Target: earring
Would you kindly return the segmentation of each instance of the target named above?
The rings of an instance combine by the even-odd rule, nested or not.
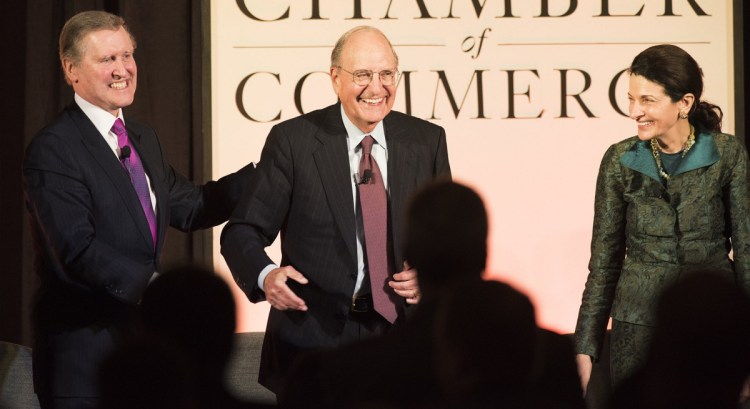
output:
[[[686,119],[688,118],[688,114],[683,111],[680,111],[679,116],[680,119]]]

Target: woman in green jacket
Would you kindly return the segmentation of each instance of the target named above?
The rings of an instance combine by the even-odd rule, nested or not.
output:
[[[588,279],[584,290],[575,333],[578,366],[585,391],[593,363],[600,355],[608,321],[612,317],[610,374],[614,385],[628,377],[643,364],[655,322],[656,302],[664,289],[692,271],[710,271],[730,278],[746,289],[750,289],[750,186],[748,182],[748,154],[741,139],[721,132],[722,110],[718,107],[701,100],[703,86],[702,73],[696,61],[681,48],[671,45],[659,45],[648,48],[635,57],[629,69],[629,116],[637,122],[637,135],[612,145],[605,154],[601,163],[596,187],[595,210]]]

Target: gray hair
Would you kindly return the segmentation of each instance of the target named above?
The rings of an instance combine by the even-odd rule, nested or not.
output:
[[[68,20],[63,27],[59,37],[59,55],[61,63],[65,60],[70,60],[77,64],[80,60],[82,53],[82,43],[85,36],[92,32],[102,30],[111,30],[115,31],[122,27],[127,31],[135,48],[136,43],[135,39],[128,29],[123,18],[119,16],[103,11],[85,11],[75,15]]]
[[[352,35],[359,32],[368,31],[380,34],[386,41],[390,47],[397,65],[398,67],[398,57],[390,41],[381,30],[371,26],[361,25],[363,26],[358,26],[351,29],[346,32],[339,38],[334,47],[331,54],[331,67],[340,67],[340,61],[343,50],[347,42]]]

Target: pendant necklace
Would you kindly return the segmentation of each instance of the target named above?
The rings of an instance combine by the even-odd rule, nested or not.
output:
[[[653,156],[655,160],[659,173],[665,180],[669,180],[670,176],[663,167],[661,158],[660,154],[661,148],[656,138],[650,139],[650,142]],[[694,128],[691,123],[690,128],[690,133],[683,147],[681,157],[684,158],[689,150],[691,149],[695,142]]]

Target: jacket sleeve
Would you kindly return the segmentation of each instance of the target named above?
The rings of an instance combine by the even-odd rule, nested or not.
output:
[[[582,298],[575,333],[576,353],[585,354],[597,359],[600,355],[617,283],[622,269],[626,246],[625,232],[627,204],[624,199],[623,188],[617,145],[613,145],[605,154],[601,163],[597,180],[589,272]]]
[[[245,191],[241,200],[222,232],[221,239],[221,251],[238,285],[246,294],[251,302],[265,301],[265,295],[256,282],[261,270],[273,262],[267,255],[264,249],[276,239],[289,212],[293,181],[292,156],[290,146],[286,137],[277,125],[270,132],[262,152],[260,162],[249,187]]]
[[[738,285],[750,294],[750,181],[748,171],[748,153],[738,138],[731,136],[728,138],[732,142],[729,146],[733,147],[734,155],[727,155],[720,160],[729,162],[729,182],[725,189],[724,195],[725,207],[728,213],[728,219],[731,226],[731,237],[735,272]]]
[[[158,164],[162,184],[166,187],[168,194],[169,220],[170,226],[185,232],[213,227],[228,220],[234,209],[237,205],[250,178],[255,169],[255,165],[251,163],[234,172],[214,181],[210,181],[202,185],[197,185],[179,173],[166,161],[158,138],[151,130],[148,138],[143,140],[144,144],[148,144],[146,152],[153,153],[149,158]]]

